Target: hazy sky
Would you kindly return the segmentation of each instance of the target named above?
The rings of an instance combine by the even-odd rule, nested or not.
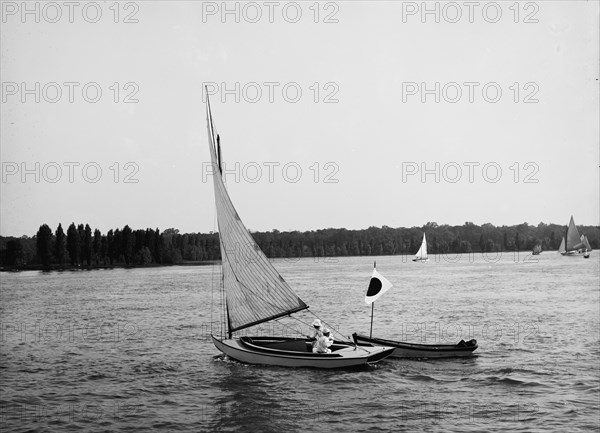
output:
[[[87,223],[103,232],[128,224],[133,228],[177,228],[184,233],[216,230],[212,180],[210,176],[203,85],[209,85],[214,120],[221,137],[229,192],[245,224],[252,230],[305,230],[331,227],[420,226],[429,221],[505,225],[546,222],[567,224],[572,213],[577,224],[599,224],[599,2],[570,1],[506,2],[428,2],[424,11],[422,2],[144,2],[105,2],[43,3],[2,2],[1,235],[34,235],[41,224]]]

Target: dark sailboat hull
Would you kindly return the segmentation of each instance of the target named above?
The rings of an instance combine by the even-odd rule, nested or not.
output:
[[[389,346],[395,349],[390,357],[403,358],[439,358],[462,357],[472,356],[474,351],[478,348],[477,342],[472,340],[463,344],[449,345],[434,345],[411,343],[402,342],[391,340],[376,338],[371,338],[353,333],[354,342],[365,347],[373,345]]]
[[[365,347],[346,343],[335,343],[331,347],[332,353],[312,353],[310,341],[304,339],[277,337],[246,337],[226,339],[222,339],[212,336],[213,342],[218,349],[229,357],[241,362],[251,364],[287,367],[303,367],[328,369],[353,367],[375,363],[391,355],[395,348],[376,346]]]

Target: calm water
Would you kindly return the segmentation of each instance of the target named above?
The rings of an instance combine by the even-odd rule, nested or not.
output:
[[[224,359],[210,342],[212,280],[217,278],[218,267],[189,267],[44,273],[33,272],[1,274],[2,349],[0,366],[2,431],[147,431],[154,428],[169,431],[524,431],[597,431],[600,413],[599,260],[595,251],[590,259],[561,257],[548,251],[539,256],[504,254],[497,262],[493,256],[436,257],[427,264],[417,264],[398,257],[377,257],[377,269],[395,285],[375,304],[374,335],[426,343],[478,339],[479,347],[474,358],[430,361],[418,360],[392,360],[354,371],[327,371],[250,366]],[[372,257],[320,260],[274,261],[276,267],[313,311],[346,336],[354,331],[369,332],[370,308],[363,301],[372,268]],[[279,323],[254,333],[308,333],[304,324],[294,321],[289,328]],[[314,317],[300,316],[307,323]]]

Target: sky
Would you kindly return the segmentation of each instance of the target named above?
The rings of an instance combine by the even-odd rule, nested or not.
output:
[[[220,135],[228,190],[241,218],[250,230],[312,230],[331,227],[362,229],[370,226],[411,227],[432,223],[458,225],[465,223],[504,225],[550,223],[567,224],[572,214],[577,225],[600,225],[599,150],[599,3],[582,1],[492,2],[239,2],[141,1],[133,2],[2,2],[0,159],[2,164],[0,236],[34,235],[42,223],[51,226],[85,223],[104,232],[116,228],[176,228],[183,232],[216,231],[216,216],[207,140],[205,99],[209,93],[215,126]]]

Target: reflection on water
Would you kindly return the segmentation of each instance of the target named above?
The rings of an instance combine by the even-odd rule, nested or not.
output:
[[[449,343],[476,338],[480,346],[474,358],[441,360],[392,360],[354,371],[328,371],[249,366],[222,357],[212,344],[210,334],[220,332],[219,311],[211,309],[212,287],[218,267],[186,267],[46,273],[30,272],[1,274],[2,350],[0,354],[2,423],[7,430],[113,430],[146,431],[152,428],[173,431],[369,431],[380,429],[397,431],[464,430],[587,430],[598,427],[599,378],[595,366],[600,355],[599,320],[599,262],[544,253],[539,256],[506,254],[496,258],[480,256],[432,256],[429,263],[413,263],[401,257],[376,257],[378,270],[395,285],[375,303],[373,335],[422,343]],[[273,264],[312,310],[346,338],[353,332],[369,333],[371,310],[363,301],[373,265],[373,257],[277,260]],[[313,316],[304,313],[302,322],[282,320],[247,331],[259,335],[304,335]]]

